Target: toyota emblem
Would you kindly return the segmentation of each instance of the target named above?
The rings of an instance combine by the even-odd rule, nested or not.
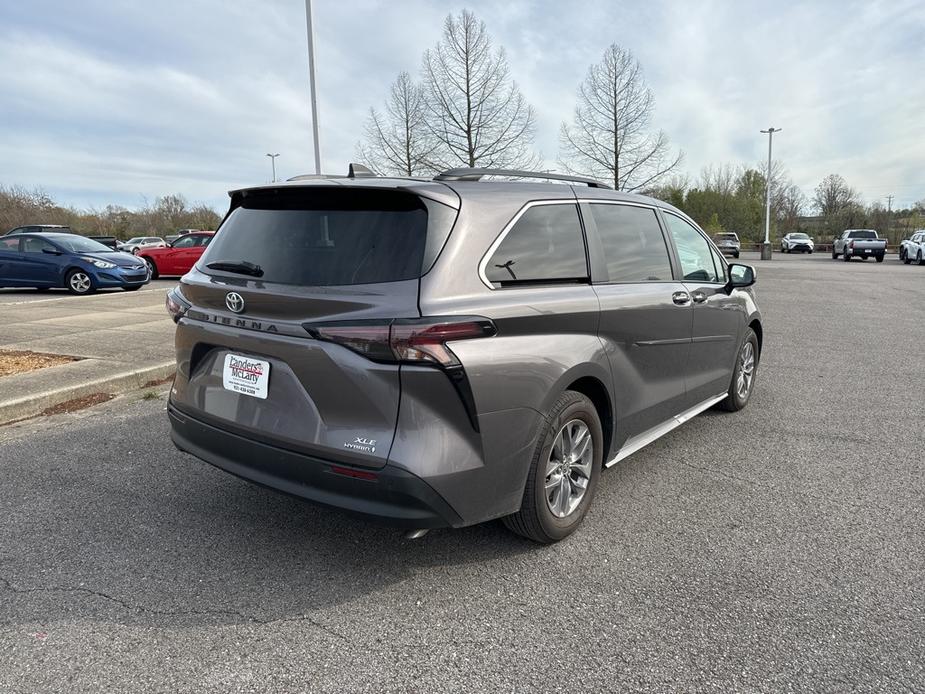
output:
[[[239,294],[235,292],[230,292],[226,294],[225,303],[229,310],[235,313],[239,313],[243,312],[245,304],[243,297]]]

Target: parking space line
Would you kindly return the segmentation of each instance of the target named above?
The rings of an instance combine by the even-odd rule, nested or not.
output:
[[[0,302],[0,306],[8,306],[29,305],[63,301],[72,301],[76,299],[96,299],[117,296],[122,296],[126,293],[119,294],[115,293],[101,294],[96,294],[85,296],[67,296],[45,299],[40,299],[11,302]],[[139,290],[133,293],[135,295],[154,292],[165,292],[170,290],[166,287]]]

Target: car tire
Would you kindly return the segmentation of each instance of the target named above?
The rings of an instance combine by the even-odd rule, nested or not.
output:
[[[93,293],[96,289],[92,278],[86,271],[79,269],[73,269],[67,275],[65,281],[65,285],[69,292],[76,295],[85,295]]]
[[[742,344],[737,354],[731,381],[726,398],[718,404],[718,408],[730,412],[739,411],[746,406],[754,389],[754,385],[757,374],[757,369],[760,359],[760,355],[757,337],[755,333],[751,328],[747,328]]]
[[[880,263],[884,261],[884,255],[880,254],[882,255],[877,255],[875,256],[876,260],[876,262]]]
[[[900,248],[899,255],[901,261],[905,264],[911,264],[911,258],[909,258],[905,248]]]
[[[845,250],[843,256],[843,260],[846,262],[850,262],[851,258],[849,254],[848,250]]]
[[[921,265],[925,265],[925,258],[923,258],[923,254],[921,250],[919,250],[917,254],[916,260],[918,265],[923,266]]]
[[[143,258],[148,267],[150,271],[150,279],[154,280],[158,278],[159,274],[156,264],[152,259],[148,257]]]
[[[832,255],[832,259],[835,260],[838,258],[838,255],[836,251],[833,246]]]
[[[733,255],[734,258],[737,259],[741,256],[740,255],[739,252],[735,252]]]
[[[599,481],[603,462],[603,434],[599,416],[592,402],[583,394],[573,391],[565,391],[556,401],[541,428],[526,482],[520,510],[502,519],[505,526],[517,534],[540,543],[547,544],[562,540],[577,529],[591,504]],[[568,449],[573,437],[578,438],[571,453],[582,450],[584,464],[572,466]],[[561,471],[563,464],[567,466],[565,474]],[[592,447],[589,456],[586,446]]]
[[[808,250],[807,252],[810,254],[814,253],[813,252],[813,250]]]

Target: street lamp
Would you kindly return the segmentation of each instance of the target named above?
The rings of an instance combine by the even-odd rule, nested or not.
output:
[[[312,17],[312,0],[306,0],[306,13],[308,60],[310,87],[310,99],[313,131],[315,174],[321,175],[321,161],[316,84],[315,58],[314,53],[314,35]]]
[[[272,170],[272,181],[274,184],[277,180],[276,178],[275,163],[275,158],[279,156],[279,153],[272,154],[267,152],[266,156],[271,158]]]
[[[765,233],[764,242],[761,249],[761,260],[771,260],[771,248],[769,236],[770,220],[771,173],[772,155],[772,145],[773,133],[782,131],[781,128],[768,127],[770,128],[759,132],[769,134],[768,163],[766,182],[766,206]]]

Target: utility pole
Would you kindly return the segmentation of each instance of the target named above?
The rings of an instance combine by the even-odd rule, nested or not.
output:
[[[272,154],[267,152],[266,156],[271,158],[272,170],[272,182],[274,183],[277,181],[275,167],[275,158],[279,156],[279,153]]]
[[[771,260],[771,248],[769,236],[770,220],[771,179],[772,153],[772,144],[773,134],[782,130],[781,128],[770,127],[766,130],[761,130],[760,133],[766,133],[769,135],[768,158],[768,164],[766,180],[766,202],[765,233],[764,242],[761,249],[761,260]]]
[[[321,175],[321,158],[317,102],[316,85],[316,76],[314,56],[314,37],[312,17],[312,0],[306,0],[307,41],[309,65],[310,93],[313,133],[315,168],[315,174]]]
[[[889,235],[891,224],[891,214],[892,200],[894,199],[894,195],[890,194],[891,195],[886,196],[888,201],[888,207],[887,226],[885,231],[885,235],[887,239],[887,244],[889,244]]]

